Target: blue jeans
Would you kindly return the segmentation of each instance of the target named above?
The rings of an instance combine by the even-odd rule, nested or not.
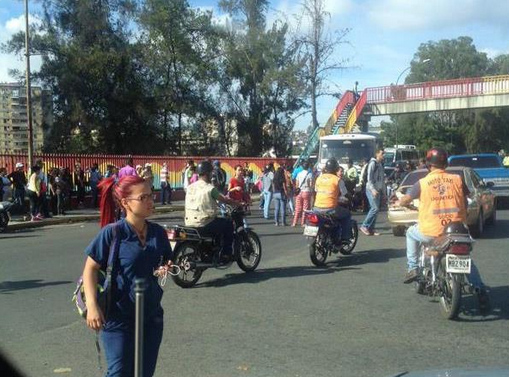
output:
[[[269,219],[269,210],[272,198],[272,192],[270,191],[265,191],[264,189],[263,193],[264,199],[264,205],[263,209],[264,213],[264,218]]]
[[[106,323],[104,328],[101,332],[101,337],[107,363],[107,371],[104,377],[134,377],[135,324],[131,322],[125,322],[117,320],[111,320]],[[163,317],[156,317],[145,322],[144,331],[143,368],[144,376],[149,377],[153,376],[156,366],[160,344],[162,339],[163,331]]]
[[[342,240],[349,240],[352,236],[351,214],[349,210],[339,205],[335,208],[323,208],[313,207],[313,211],[324,213],[334,210],[336,219],[338,219],[341,225],[340,229],[341,233],[337,235],[339,235]]]
[[[374,231],[378,213],[379,213],[381,200],[381,193],[379,192],[375,198],[370,190],[366,188],[366,195],[368,199],[370,207],[369,211],[362,225],[364,227],[370,230],[370,231]]]
[[[425,236],[419,231],[418,224],[415,224],[408,228],[406,234],[407,256],[407,263],[408,271],[419,268],[419,247],[420,243],[424,243],[431,242],[435,237]],[[475,288],[479,288],[480,289],[484,288],[484,284],[480,275],[479,271],[474,263],[472,258],[471,265],[471,273],[467,275],[468,280],[471,285]]]
[[[214,237],[218,235],[222,235],[222,251],[223,255],[232,255],[233,247],[233,234],[234,230],[232,221],[228,219],[224,218],[215,218],[213,221],[203,227],[200,228],[200,232],[204,235],[211,237]]]
[[[275,218],[275,223],[279,225],[280,224],[286,225],[286,197],[280,192],[274,192],[273,195],[274,205],[275,209],[274,220]]]

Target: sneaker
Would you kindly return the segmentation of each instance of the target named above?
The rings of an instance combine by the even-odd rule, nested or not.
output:
[[[368,236],[371,236],[372,235],[371,231],[367,228],[363,226],[362,225],[359,229],[362,233]]]
[[[406,273],[404,280],[404,284],[408,284],[414,281],[418,278],[418,269],[412,269]]]
[[[381,234],[381,233],[373,231],[370,232],[372,236],[380,236]]]

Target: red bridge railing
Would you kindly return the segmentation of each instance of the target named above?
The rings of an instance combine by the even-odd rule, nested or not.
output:
[[[509,93],[509,75],[500,75],[475,78],[458,79],[403,85],[394,85],[379,87],[367,88],[367,104],[386,103],[420,100],[435,99],[500,94]]]

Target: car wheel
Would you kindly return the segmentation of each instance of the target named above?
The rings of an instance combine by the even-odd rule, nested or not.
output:
[[[494,203],[491,216],[490,217],[486,219],[486,224],[489,225],[495,225],[496,222],[497,202],[495,199]]]
[[[406,227],[404,226],[393,226],[392,229],[393,235],[397,237],[401,237],[405,236],[406,232]]]
[[[471,235],[475,238],[478,238],[482,235],[484,227],[484,219],[482,209],[479,213],[479,214],[478,218],[476,222],[470,230]]]

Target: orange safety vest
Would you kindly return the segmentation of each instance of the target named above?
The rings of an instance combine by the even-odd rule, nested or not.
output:
[[[335,208],[338,203],[338,199],[340,192],[339,183],[339,179],[336,175],[325,173],[319,176],[316,181],[315,184],[316,197],[314,206],[320,208]]]
[[[419,181],[421,191],[419,201],[419,209],[418,222],[420,232],[424,235],[432,237],[436,237],[442,234],[444,226],[453,221],[457,221],[466,222],[467,215],[465,195],[463,189],[462,178],[457,175],[447,173],[442,169],[433,171]]]

